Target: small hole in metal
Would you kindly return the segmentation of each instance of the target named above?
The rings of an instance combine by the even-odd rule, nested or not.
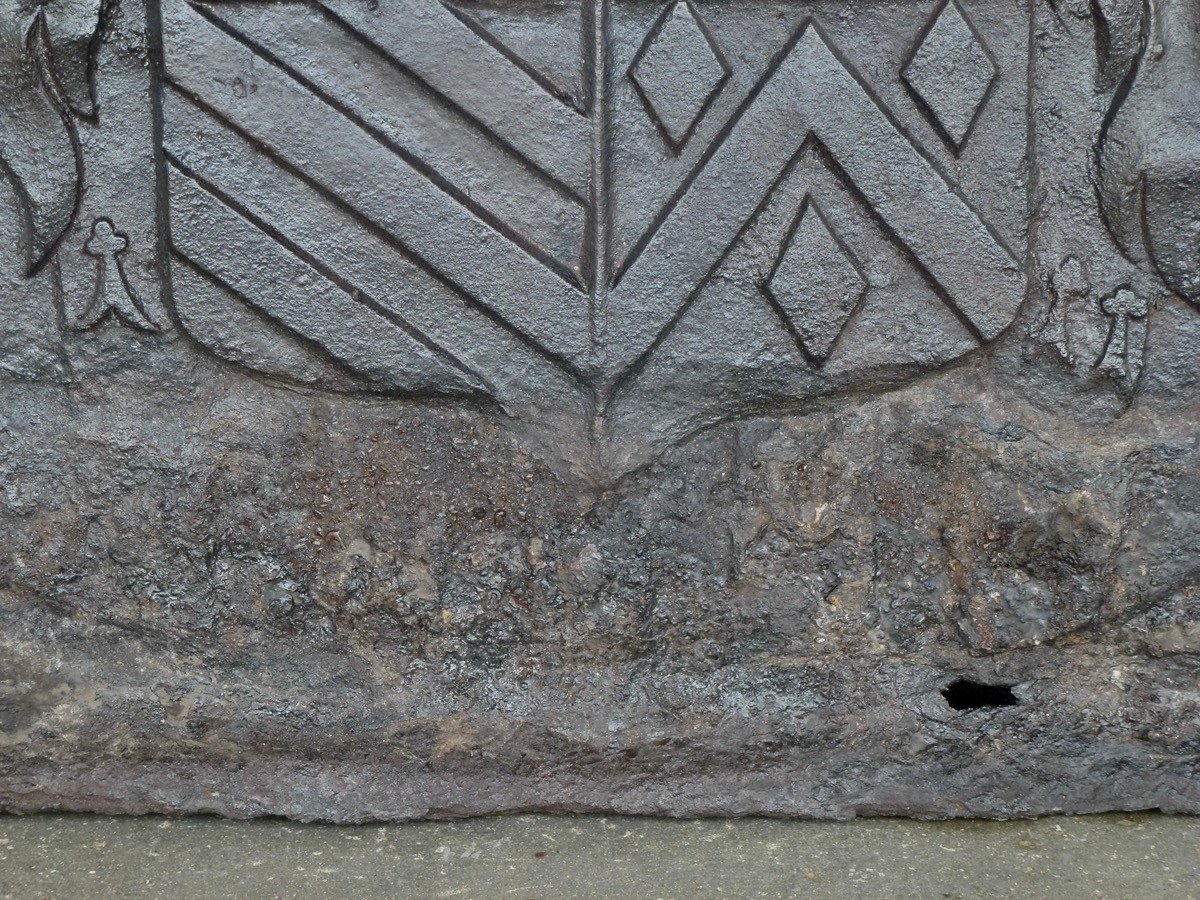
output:
[[[952,710],[966,711],[984,708],[1006,707],[1018,705],[1019,701],[1009,685],[990,685],[964,679],[958,679],[945,688],[941,693]]]

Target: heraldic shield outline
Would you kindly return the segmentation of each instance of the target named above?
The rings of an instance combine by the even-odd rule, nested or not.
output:
[[[679,432],[733,414],[798,406],[845,390],[909,381],[995,340],[1016,318],[1027,290],[1030,9],[1017,0],[882,0],[851,5],[828,0],[732,3],[709,0],[277,0],[160,0],[158,93],[171,303],[181,327],[208,349],[253,370],[322,388],[424,397],[488,396],[519,417],[529,410]]]

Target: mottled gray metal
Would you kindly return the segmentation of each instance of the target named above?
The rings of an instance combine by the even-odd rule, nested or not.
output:
[[[991,815],[1149,807],[1200,811],[1200,315],[1200,5],[1193,0],[210,0],[0,0],[0,369],[0,808],[201,811],[357,821],[543,808],[692,813]]]

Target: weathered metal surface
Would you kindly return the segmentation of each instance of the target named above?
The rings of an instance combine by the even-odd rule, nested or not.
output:
[[[0,276],[7,307],[0,324],[0,807],[264,813],[352,821],[544,808],[690,813],[989,815],[1150,807],[1200,811],[1200,492],[1196,353],[1200,335],[1200,7],[1192,0],[279,0],[60,0],[7,3],[0,8]]]

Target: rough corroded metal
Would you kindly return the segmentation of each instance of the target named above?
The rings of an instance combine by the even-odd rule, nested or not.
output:
[[[0,0],[0,615],[0,808],[270,814],[344,822],[539,809],[684,814],[995,816],[1145,807],[1200,811],[1200,90],[1200,7],[1192,0],[279,0]]]

